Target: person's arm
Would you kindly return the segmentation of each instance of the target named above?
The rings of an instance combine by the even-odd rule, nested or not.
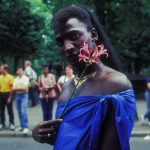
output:
[[[57,86],[60,94],[62,91],[62,90],[61,86],[59,82],[57,82]]]
[[[56,80],[55,75],[52,75],[53,85],[54,87],[56,84]]]
[[[8,99],[7,98],[7,103],[11,103],[12,99],[12,95],[13,87],[14,78],[12,76],[9,82],[10,89],[10,93]]]
[[[43,92],[43,89],[41,81],[41,75],[38,79],[38,88],[40,92]]]
[[[62,76],[58,79],[57,86],[60,93],[62,92],[62,87],[61,86],[63,79],[64,81],[64,76]]]
[[[24,72],[24,73],[30,80],[31,75],[31,71],[29,67],[27,67]]]
[[[108,111],[103,122],[101,129],[102,132],[99,134],[101,134],[100,139],[101,139],[100,144],[100,150],[121,150],[121,148],[118,135],[115,121],[115,115],[113,105],[111,101],[110,100],[109,105]]]
[[[150,82],[147,82],[147,87],[150,91]]]
[[[51,82],[52,81],[51,85],[50,86],[50,90],[53,89],[55,89],[56,82],[55,75],[51,74],[50,74],[49,78]]]

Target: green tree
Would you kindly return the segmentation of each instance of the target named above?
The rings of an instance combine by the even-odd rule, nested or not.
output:
[[[123,0],[117,1],[119,0],[95,0],[95,4],[97,15],[98,13],[99,18],[103,24],[106,31],[111,38],[111,40],[116,49],[119,52],[124,63],[124,66],[127,73],[138,74],[142,74],[144,69],[148,67],[150,60],[149,56],[150,54],[150,43],[148,42],[150,39],[150,28],[149,24],[150,16],[150,1],[146,0],[140,1],[142,0],[135,0],[129,1]]]
[[[41,34],[41,29],[43,26],[43,18],[37,14],[33,14],[30,10],[30,3],[26,1],[20,0],[1,0],[0,5],[0,44],[1,58],[5,60],[5,57],[14,57],[15,67],[19,64],[20,59],[23,59],[31,55],[38,50],[39,46],[41,42],[41,38],[42,32]]]

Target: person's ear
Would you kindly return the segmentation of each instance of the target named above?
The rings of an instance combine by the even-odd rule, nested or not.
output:
[[[97,31],[95,28],[92,28],[91,33],[92,38],[95,42],[96,41],[98,40],[98,36]]]

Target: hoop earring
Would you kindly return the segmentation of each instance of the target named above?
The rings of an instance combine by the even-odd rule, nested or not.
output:
[[[92,44],[94,49],[97,45],[96,42],[96,40],[95,39],[92,39]]]

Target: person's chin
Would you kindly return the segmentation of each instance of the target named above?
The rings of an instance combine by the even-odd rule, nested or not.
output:
[[[77,60],[75,59],[76,60],[71,60],[69,61],[68,59],[69,64],[73,67],[76,68],[80,68],[81,66],[84,67],[85,63],[81,62],[79,62],[78,58]]]

